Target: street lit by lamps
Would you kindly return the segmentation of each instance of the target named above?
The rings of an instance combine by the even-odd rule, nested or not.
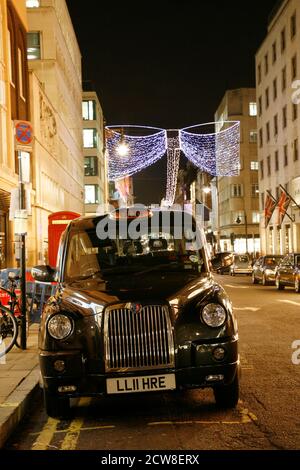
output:
[[[244,222],[245,227],[246,243],[246,253],[250,253],[248,251],[248,231],[247,216],[245,210],[244,212],[244,218],[245,224]],[[242,223],[241,217],[239,215],[236,220],[237,225]]]

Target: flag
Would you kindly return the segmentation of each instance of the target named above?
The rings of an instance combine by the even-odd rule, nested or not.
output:
[[[267,192],[267,196],[266,196],[264,213],[265,217],[265,228],[267,228],[272,217],[272,216],[277,204],[277,202],[273,196],[272,197],[271,193]]]
[[[289,206],[291,202],[291,198],[285,190],[282,187],[280,188],[281,192],[278,202],[278,225],[281,226],[284,218],[287,212]]]

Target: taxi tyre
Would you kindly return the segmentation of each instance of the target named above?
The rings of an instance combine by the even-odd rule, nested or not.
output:
[[[264,273],[262,279],[262,284],[263,286],[267,286],[268,284],[268,280],[267,282],[266,277]]]
[[[215,387],[213,391],[217,407],[224,409],[236,408],[239,400],[239,374],[237,370],[232,384]]]
[[[284,290],[285,286],[281,283],[279,278],[277,275],[276,280],[276,282],[275,282],[277,290]]]
[[[258,280],[256,278],[254,274],[252,274],[252,284],[258,284]]]
[[[44,389],[43,393],[44,395],[44,403],[47,415],[53,418],[62,418],[69,417],[70,413],[70,399],[67,397],[61,397],[57,395],[51,393]]]

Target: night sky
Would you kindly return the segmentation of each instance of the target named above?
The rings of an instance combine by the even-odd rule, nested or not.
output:
[[[191,1],[187,0],[177,1],[163,0],[133,1],[66,0],[82,54],[83,79],[93,81],[102,105],[107,124],[133,124],[155,126],[165,128],[181,128],[214,120],[214,113],[227,89],[255,86],[255,53],[266,36],[268,17],[277,0],[237,0],[219,1],[205,0]],[[142,173],[134,181],[138,202],[159,202],[165,191],[165,162],[160,162]],[[153,197],[153,184],[156,188],[156,198]]]

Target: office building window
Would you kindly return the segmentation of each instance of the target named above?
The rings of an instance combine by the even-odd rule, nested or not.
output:
[[[262,160],[260,163],[260,178],[263,179],[264,179],[264,163]]]
[[[262,98],[260,95],[258,103],[258,108],[259,116],[263,115],[262,114]]]
[[[84,172],[85,176],[97,176],[98,174],[98,158],[94,156],[90,157],[84,157]]]
[[[297,56],[295,56],[297,55],[293,56],[291,63],[291,68],[292,80],[295,80],[297,77]]]
[[[259,165],[258,161],[251,161],[250,165],[250,169],[253,170],[258,171],[259,167]]]
[[[293,150],[294,157],[294,161],[298,161],[299,156],[298,153],[298,139],[295,139],[294,142],[294,152]]]
[[[251,185],[251,197],[258,197],[259,195],[259,187],[258,183],[255,183]]]
[[[83,120],[96,120],[96,102],[93,100],[86,100],[82,102],[82,112]]]
[[[283,92],[286,88],[286,68],[285,66],[282,70],[282,90]]]
[[[276,77],[273,81],[273,100],[275,101],[277,98],[277,81]]]
[[[286,145],[284,145],[284,166],[287,166],[288,164],[288,146]]]
[[[249,105],[249,115],[252,116],[257,116],[257,106],[256,102],[250,102]]]
[[[294,104],[292,106],[292,117],[294,121],[298,118],[298,105]]]
[[[269,155],[267,158],[267,176],[270,176],[271,174],[271,158]]]
[[[277,113],[274,117],[274,136],[277,136],[278,134],[278,117]]]
[[[243,186],[240,184],[234,184],[232,185],[231,186],[231,196],[234,197],[243,197]]]
[[[286,34],[285,27],[281,32],[281,52],[283,53],[285,51],[286,47]]]
[[[282,122],[283,128],[284,130],[287,126],[287,106],[283,106],[285,107],[282,110]]]
[[[30,32],[28,33],[27,34],[27,59],[30,60],[40,60],[41,58],[41,51],[40,36],[40,32]]]
[[[260,213],[258,212],[253,212],[252,215],[252,223],[258,224],[259,222],[260,224]]]
[[[257,71],[258,83],[259,85],[261,82],[262,77],[261,68],[261,64],[259,64],[258,67]]]
[[[262,147],[263,145],[263,131],[261,128],[259,131],[259,146]]]
[[[98,139],[97,130],[95,129],[84,129],[83,132],[83,140],[84,148],[97,148],[98,143]]]
[[[24,72],[24,68],[23,57],[22,52],[20,48],[18,48],[18,69],[19,85],[19,89],[20,97],[24,100],[25,100],[24,93],[24,75],[23,77]]]
[[[268,87],[265,91],[265,104],[267,110],[269,106],[269,89]]]
[[[277,150],[275,153],[275,171],[277,172],[279,169],[279,154]]]
[[[257,130],[251,130],[249,134],[249,142],[252,143],[257,143]]]
[[[268,57],[268,53],[267,53],[264,58],[265,70],[265,75],[267,75],[269,70],[269,64]]]
[[[270,140],[270,124],[268,121],[266,124],[266,141],[269,142]]]
[[[26,7],[29,8],[38,8],[40,5],[40,0],[26,0]]]
[[[98,185],[85,185],[85,204],[98,204],[99,202],[99,189]]]
[[[291,39],[293,39],[295,37],[296,33],[297,24],[296,23],[296,12],[292,15],[290,24],[291,28]]]
[[[275,189],[275,196],[277,200],[279,200],[279,196],[280,190],[278,185]]]
[[[272,58],[273,64],[276,62],[277,58],[277,48],[276,43],[275,41],[272,45]]]

